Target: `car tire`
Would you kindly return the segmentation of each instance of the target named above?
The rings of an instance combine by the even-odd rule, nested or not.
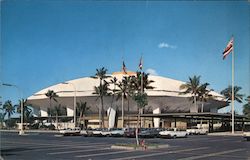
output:
[[[173,139],[176,139],[176,135],[175,136],[174,134]]]

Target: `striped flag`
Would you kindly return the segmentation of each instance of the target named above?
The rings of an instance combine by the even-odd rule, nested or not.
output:
[[[223,52],[223,61],[225,59],[227,55],[231,53],[233,49],[233,45],[234,41],[233,36],[230,41],[228,43],[226,47]]]
[[[125,74],[127,74],[126,67],[124,62],[123,60],[123,64],[122,69]]]
[[[143,64],[142,57],[140,58],[139,69],[142,70],[143,66]]]

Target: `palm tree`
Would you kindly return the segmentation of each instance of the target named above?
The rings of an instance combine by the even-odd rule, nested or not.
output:
[[[85,119],[85,114],[90,108],[91,107],[87,106],[87,102],[85,102],[79,101],[81,102],[77,102],[77,106],[76,110],[77,114],[79,117],[79,121],[78,122],[80,126],[80,122],[82,118],[84,123],[83,125],[85,129],[86,128]]]
[[[109,87],[109,83],[108,82],[104,80],[104,83],[100,86],[95,86],[94,88],[94,92],[91,94],[95,94],[99,96],[98,98],[100,98],[101,104],[101,108],[99,108],[99,127],[101,128],[102,126],[102,128],[106,127],[104,125],[104,113],[103,102],[103,98],[104,96],[108,96],[110,95],[108,85]]]
[[[50,118],[53,114],[53,109],[51,108],[47,108],[47,113],[49,117],[50,115]]]
[[[209,86],[209,83],[205,83],[201,85],[200,84],[198,91],[198,99],[201,103],[202,107],[201,105],[201,112],[203,112],[204,106],[204,102],[207,102],[208,99],[212,97],[212,96],[213,95],[209,94],[212,90],[207,89],[207,86]],[[202,118],[201,120],[201,128],[202,126]]]
[[[61,104],[54,106],[54,111],[56,118],[56,127],[58,130],[58,116],[60,113],[61,108]]]
[[[3,106],[4,113],[4,117],[6,114],[9,120],[11,116],[11,115],[15,113],[15,107],[13,106],[11,101],[9,100],[5,102]]]
[[[128,99],[128,84],[125,77],[122,79],[122,82],[119,82],[118,86],[119,88],[117,92],[117,100],[121,98],[122,100],[122,125],[121,125],[123,129],[124,123],[124,99]]]
[[[138,85],[134,84],[135,81],[136,83],[136,77],[134,76],[135,77],[129,76],[125,76],[127,77],[123,77],[122,81],[118,83],[118,88],[119,88],[117,92],[117,100],[121,98],[122,100],[122,126],[123,128],[124,120],[123,122],[124,118],[124,109],[123,104],[124,106],[124,99],[128,100],[127,101],[127,111],[129,114],[129,97],[132,97],[135,92],[135,87],[133,87]],[[134,80],[131,79],[133,78]]]
[[[22,100],[24,101],[19,100],[19,104],[15,105],[16,108],[17,106],[17,113],[20,113],[21,115],[21,103],[23,102],[23,107],[24,121],[29,122],[30,122],[30,118],[32,117],[32,109],[28,107],[27,100],[28,99],[24,99]]]
[[[143,109],[148,103],[147,99],[147,95],[146,93],[136,92],[138,93],[134,94],[133,98],[136,102],[138,107],[139,112],[138,110],[137,120],[136,135],[136,142],[137,146],[139,146],[138,131],[139,125],[140,113],[140,109]]]
[[[183,83],[180,87],[180,90],[184,90],[185,91],[178,93],[181,94],[190,94],[192,95],[191,98],[194,104],[194,106],[196,110],[197,111],[198,111],[197,104],[197,98],[199,93],[200,81],[200,76],[196,76],[192,77],[189,77],[189,81],[184,84]]]
[[[50,98],[49,99],[49,103],[50,107],[51,108],[51,102],[52,100],[56,102],[57,102],[56,96],[57,97],[59,96],[52,90],[48,90],[46,94],[45,92],[46,97]],[[51,109],[49,109],[46,110],[48,110],[48,116],[50,111],[51,113]]]
[[[93,76],[90,78],[99,79],[99,86],[95,86],[94,88],[95,92],[92,94],[96,94],[100,96],[99,97],[101,102],[101,109],[99,109],[99,125],[100,129],[102,126],[104,129],[104,113],[103,98],[106,94],[107,96],[108,87],[108,83],[104,80],[106,79],[110,77],[111,76],[106,75],[108,70],[105,68],[103,67],[99,69],[96,69],[96,73],[95,76]]]
[[[111,111],[112,107],[113,109],[113,104],[115,96],[117,95],[118,89],[116,88],[118,85],[118,79],[115,77],[114,77],[110,80],[109,84],[114,86],[113,87],[113,88],[108,90],[112,91],[110,93],[110,95],[112,95],[111,103],[110,110],[108,112],[108,119],[109,119]]]
[[[1,113],[0,111],[0,127],[2,130],[4,118],[4,113]]]
[[[65,110],[67,110],[65,106],[60,105],[62,104],[57,104],[59,105],[56,105],[52,108],[47,108],[48,115],[51,116],[55,116],[56,118],[56,127],[58,130],[58,125],[59,119],[58,117],[60,116],[67,115],[67,111]]]
[[[147,94],[145,93],[144,92],[145,89],[153,89],[154,87],[150,85],[150,84],[154,82],[154,81],[148,79],[148,75],[150,74],[140,73],[142,72],[137,72],[136,76],[132,76],[131,79],[132,83],[131,84],[131,89],[133,96],[133,98],[137,104],[138,110],[137,120],[136,135],[136,141],[137,145],[139,145],[138,134],[139,123],[140,117],[141,112],[143,109],[148,103],[147,98]],[[143,78],[143,83],[141,83],[142,81]]]
[[[213,97],[211,96],[213,95],[209,94],[212,90],[209,90],[207,87],[211,84],[207,83],[203,83],[205,84],[200,85],[198,89],[198,102],[199,100],[202,104],[201,108],[201,112],[203,112],[204,104],[205,101],[206,103],[208,99]]]
[[[229,104],[232,100],[232,87],[231,85],[229,86],[225,89],[221,91],[221,94],[224,95],[228,103],[229,101]],[[234,100],[235,100],[240,103],[242,103],[243,99],[243,94],[238,93],[242,88],[238,86],[234,86]]]
[[[111,102],[111,108],[112,108],[115,95],[116,95],[118,90],[116,88],[118,85],[118,81],[116,77],[112,77],[114,78],[110,80],[109,84],[112,85],[113,85],[113,89],[108,89],[111,90],[112,99]]]
[[[249,96],[245,99],[247,102],[243,107],[243,111],[244,115],[245,115],[250,118],[250,96]]]
[[[58,130],[58,116],[61,116],[63,113],[63,106],[61,104],[57,104],[59,105],[54,106],[53,110],[56,117],[56,127]]]
[[[131,79],[132,83],[131,85],[133,86],[130,86],[134,89],[132,90],[136,90],[140,92],[142,90],[144,92],[145,89],[151,89],[155,88],[150,85],[150,84],[154,82],[153,80],[149,80],[148,78],[149,74],[148,73],[144,73],[138,72],[137,71],[136,76],[132,76]],[[143,85],[141,85],[142,80],[141,79],[141,74],[143,78]],[[141,88],[142,86],[142,89]]]

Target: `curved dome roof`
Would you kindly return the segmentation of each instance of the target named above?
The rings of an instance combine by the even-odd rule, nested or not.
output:
[[[94,86],[98,86],[99,84],[99,80],[88,77],[83,77],[85,78],[81,78],[68,81],[64,83],[60,83],[46,88],[39,91],[33,95],[29,97],[28,96],[28,100],[44,99],[47,98],[45,94],[48,90],[52,90],[57,93],[60,97],[73,97],[74,95],[74,86],[76,89],[76,95],[77,97],[92,96],[97,96],[91,93],[95,92],[94,91]],[[154,87],[154,89],[149,90],[145,90],[145,91],[148,95],[149,96],[164,96],[185,97],[189,97],[192,95],[188,94],[184,95],[180,95],[181,90],[179,89],[180,85],[184,84],[185,82],[164,77],[158,76],[149,75],[148,79],[155,81],[150,85]],[[111,75],[109,76],[114,77],[115,77],[120,81],[125,76],[134,75],[137,73],[129,71],[128,71],[126,75],[124,72],[115,72]],[[224,101],[224,97],[216,92],[212,91],[211,93],[215,98],[215,99],[220,101],[220,100]],[[106,80],[109,81],[110,77]],[[110,87],[113,88],[112,84]]]

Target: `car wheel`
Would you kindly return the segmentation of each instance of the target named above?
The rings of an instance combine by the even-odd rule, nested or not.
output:
[[[176,135],[175,136],[174,134],[173,139],[176,139]]]

